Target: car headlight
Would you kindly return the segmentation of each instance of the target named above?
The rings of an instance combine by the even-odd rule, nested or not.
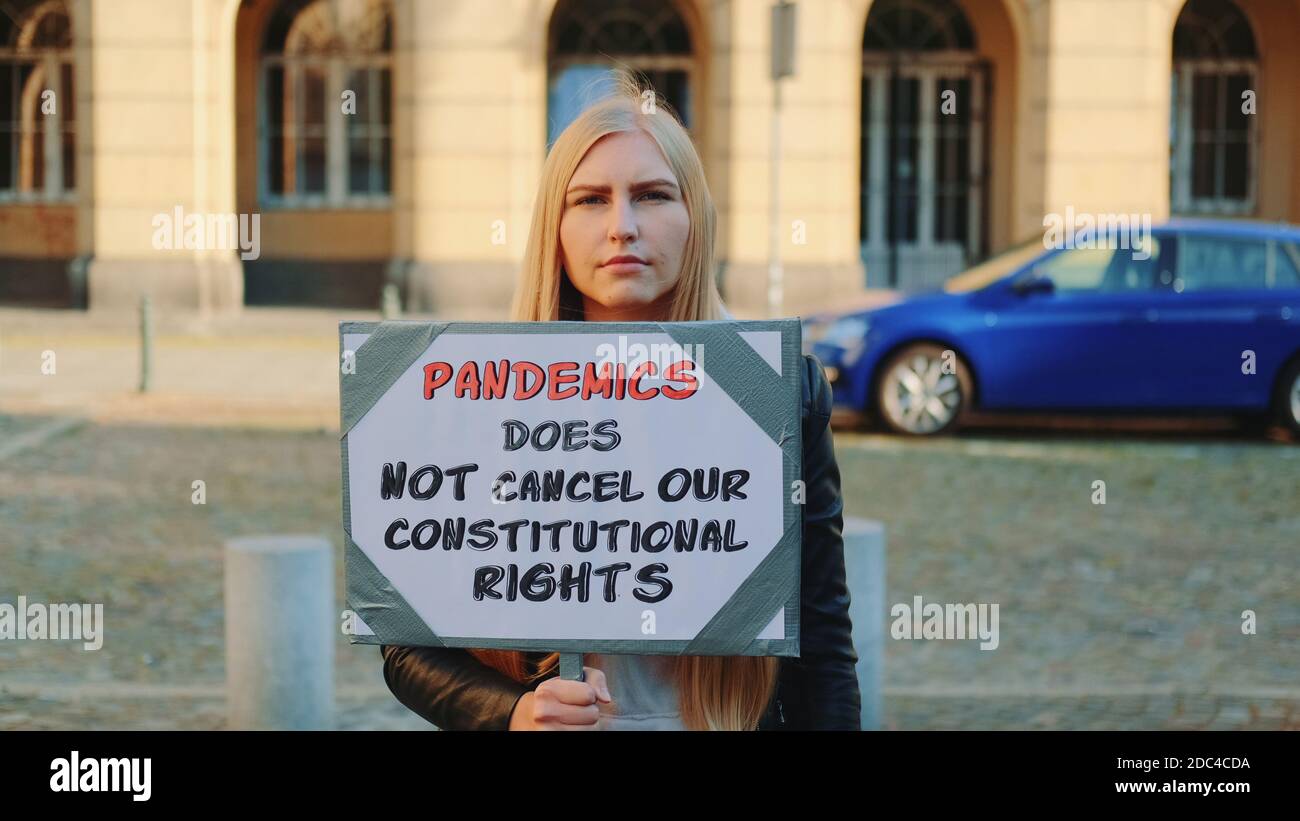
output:
[[[866,319],[855,317],[851,317],[838,320],[827,329],[822,337],[822,342],[842,347],[847,347],[859,343],[869,330],[869,324]]]
[[[802,341],[807,350],[811,350],[811,346],[821,341],[832,324],[833,320],[821,318],[810,319],[806,318],[801,321],[801,333]]]
[[[826,331],[821,340],[822,344],[831,345],[842,350],[841,361],[844,366],[852,366],[861,355],[865,347],[865,338],[870,328],[870,324],[867,319],[859,317],[848,317],[834,322]]]

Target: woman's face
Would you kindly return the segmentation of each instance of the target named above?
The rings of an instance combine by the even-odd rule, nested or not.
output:
[[[576,170],[566,192],[560,227],[560,256],[570,282],[582,296],[587,321],[636,321],[664,319],[680,274],[683,254],[690,227],[689,217],[678,182],[653,139],[641,130],[608,134],[592,145]]]

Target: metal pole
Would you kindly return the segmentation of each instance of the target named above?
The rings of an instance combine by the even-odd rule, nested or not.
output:
[[[888,171],[886,196],[890,210],[886,228],[888,249],[888,283],[890,288],[898,288],[898,253],[897,248],[898,226],[901,219],[897,169],[897,151],[895,127],[897,119],[899,88],[897,55],[891,55],[887,84],[887,92],[888,96],[886,114],[887,167]]]
[[[149,295],[143,295],[140,300],[139,312],[140,316],[141,351],[139,392],[144,393],[151,391],[151,381],[153,350],[153,329],[151,299]]]
[[[384,320],[396,319],[399,318],[402,312],[400,296],[397,284],[389,283],[383,286],[381,302],[381,315]]]
[[[773,107],[771,120],[770,157],[769,227],[768,315],[773,318],[781,316],[783,309],[783,297],[784,273],[780,255],[781,243],[780,204],[780,154],[781,92],[781,79],[773,79]]]
[[[780,172],[781,144],[780,133],[782,104],[781,79],[794,74],[796,49],[796,7],[794,3],[782,0],[771,7],[770,18],[770,75],[773,85],[773,105],[771,117],[769,172],[769,228],[767,310],[769,317],[780,317],[784,311],[784,272],[781,258],[780,189]]]

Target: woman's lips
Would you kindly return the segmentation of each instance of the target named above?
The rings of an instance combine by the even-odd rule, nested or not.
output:
[[[601,269],[616,275],[623,275],[639,273],[648,266],[644,263],[638,262],[618,262],[604,265]]]

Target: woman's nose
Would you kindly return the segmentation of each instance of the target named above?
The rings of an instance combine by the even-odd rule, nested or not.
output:
[[[630,199],[620,198],[614,202],[614,207],[610,209],[611,221],[609,229],[610,239],[615,241],[628,242],[635,240],[638,230],[635,213]]]

